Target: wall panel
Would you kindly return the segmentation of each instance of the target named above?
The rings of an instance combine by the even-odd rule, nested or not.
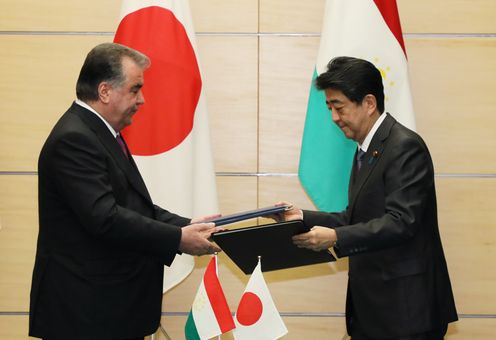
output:
[[[251,209],[257,205],[257,181],[256,177],[248,176],[217,176],[217,186],[220,212],[224,214],[228,214]],[[242,227],[244,222],[239,222]]]
[[[320,33],[325,5],[325,0],[314,0],[305,2],[294,0],[287,0],[283,1],[277,0],[260,0],[260,32],[290,33],[296,32],[301,33]]]
[[[201,36],[197,39],[199,43],[199,56],[202,67],[211,127],[211,138],[216,171],[257,171],[257,98],[258,92],[257,83],[258,79],[257,72],[257,55],[258,43],[255,37],[237,36],[229,37],[207,36]]]
[[[425,139],[431,151],[437,172],[444,173],[496,173],[496,162],[488,162],[487,159],[496,159],[496,140],[495,136],[496,116],[492,113],[496,104],[496,98],[493,94],[496,84],[496,80],[492,75],[496,74],[496,38],[416,38],[407,40],[407,48],[409,55],[411,80],[418,130]]]
[[[496,195],[496,178],[437,178],[438,208],[440,229],[455,296],[458,312],[466,314],[491,314],[496,315],[496,293],[493,288],[496,281],[496,271],[487,269],[493,267],[492,262],[496,257],[496,231],[494,227],[496,219]]]
[[[261,38],[260,45],[260,101],[259,124],[260,133],[259,172],[293,172],[297,171],[300,149],[309,91],[314,69],[318,46],[319,38],[307,37],[284,37],[270,36]]]
[[[496,12],[496,3],[492,0],[438,0],[434,2],[430,0],[397,0],[398,7],[402,23],[402,28],[404,33],[496,33],[496,23],[494,19]]]
[[[90,31],[94,32],[115,31],[118,23],[120,10],[120,0],[101,1],[96,0],[78,1],[53,0],[49,1],[17,0],[3,0],[2,5],[3,9],[0,14],[0,31],[56,31],[60,32],[69,31],[69,32],[78,31],[85,32]]]
[[[20,340],[35,339],[28,336],[28,325],[29,323],[28,316],[24,315],[18,315],[12,316],[0,316],[0,339],[11,340]]]
[[[92,47],[101,42],[111,41],[113,38],[102,36],[52,36],[0,35],[0,73],[2,77],[0,81],[0,108],[2,113],[0,117],[0,167],[0,171],[35,171],[37,167],[37,159],[41,147],[57,119],[68,109],[75,97],[75,86],[79,71],[86,55]]]
[[[306,194],[299,181],[298,177],[295,175],[293,176],[271,176],[261,177],[259,180],[259,201],[260,206],[267,206],[280,201],[287,201],[291,203],[296,207],[301,209],[316,210],[315,206]]]
[[[451,324],[448,329],[447,336],[444,338],[447,340],[464,340],[468,339],[472,340],[476,340],[493,339],[495,334],[496,334],[494,330],[496,326],[496,318],[462,318],[457,323]]]
[[[222,33],[227,32],[238,33],[257,32],[258,28],[258,5],[256,1],[250,0],[234,0],[230,1],[220,0],[191,0],[190,4],[195,30],[198,32],[213,32]]]
[[[84,2],[55,0],[43,2],[28,0],[6,0],[2,2],[4,9],[0,14],[0,31],[45,31],[68,32],[115,32],[119,23],[120,15],[121,0],[102,1],[90,0]],[[190,4],[195,30],[201,32],[256,32],[258,28],[258,8],[257,3],[251,0],[240,0],[234,1],[212,0],[207,1],[197,0],[191,0]]]

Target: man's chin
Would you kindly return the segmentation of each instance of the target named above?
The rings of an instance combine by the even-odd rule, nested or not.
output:
[[[351,139],[352,139],[353,135],[352,137],[352,132],[348,129],[347,128],[343,128],[342,130],[341,128],[342,133],[344,134],[346,138]]]
[[[133,118],[131,117],[129,117],[125,120],[124,125],[125,123],[125,127],[130,126],[133,122]]]

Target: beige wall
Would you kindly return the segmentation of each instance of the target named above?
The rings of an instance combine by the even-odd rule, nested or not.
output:
[[[408,56],[418,129],[430,147],[436,167],[441,232],[461,320],[450,327],[448,339],[490,339],[496,334],[496,272],[493,268],[496,257],[496,115],[493,110],[496,105],[496,2],[492,0],[398,0]],[[310,79],[317,52],[324,0],[190,0],[210,114],[212,140],[221,212],[228,213],[270,204],[284,198],[306,208],[313,207],[300,186],[296,175]],[[54,123],[74,98],[74,85],[79,69],[88,50],[98,42],[111,41],[118,22],[120,0],[53,1],[3,0],[0,16],[0,339],[26,339],[30,281],[37,236],[36,163],[40,147]],[[347,261],[264,274],[272,295],[290,331],[287,339],[313,338],[340,339],[345,332],[343,316]],[[200,257],[194,271],[185,282],[165,295],[163,323],[173,339],[182,339],[182,328],[207,260]],[[233,311],[248,279],[221,253],[219,274]]]

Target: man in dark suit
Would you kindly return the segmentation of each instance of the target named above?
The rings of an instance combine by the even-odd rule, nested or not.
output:
[[[443,339],[448,324],[458,319],[438,226],[433,164],[426,145],[419,135],[400,124],[390,114],[384,113],[384,92],[380,71],[367,61],[349,57],[337,57],[328,64],[328,70],[317,78],[316,84],[319,89],[325,91],[327,105],[332,112],[332,119],[349,139],[356,141],[358,146],[350,181],[348,206],[344,211],[335,213],[293,210],[284,214],[286,220],[303,219],[305,224],[312,227],[311,231],[293,237],[296,245],[318,251],[333,247],[339,257],[349,256],[349,276],[346,307],[347,329],[353,340],[372,339]]]
[[[182,252],[198,256],[220,250],[207,240],[217,229],[213,223],[200,223],[213,216],[194,219],[179,216],[154,205],[135,163],[119,133],[121,129],[130,124],[133,116],[144,102],[141,89],[144,83],[143,73],[150,63],[148,57],[134,50],[118,44],[106,43],[94,47],[87,56],[77,82],[77,99],[56,124],[41,150],[38,167],[39,189],[39,234],[32,282],[29,335],[50,340],[67,339],[110,340],[141,339],[157,330],[161,314],[163,265],[170,265],[176,254]]]

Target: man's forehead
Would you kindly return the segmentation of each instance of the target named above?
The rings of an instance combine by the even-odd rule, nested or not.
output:
[[[123,63],[123,74],[125,79],[129,86],[133,86],[132,87],[140,85],[142,86],[144,81],[144,69],[139,66],[131,60],[130,62]]]
[[[326,98],[326,102],[329,103],[341,103],[347,101],[347,98],[341,91],[333,89],[327,89],[325,90]]]

